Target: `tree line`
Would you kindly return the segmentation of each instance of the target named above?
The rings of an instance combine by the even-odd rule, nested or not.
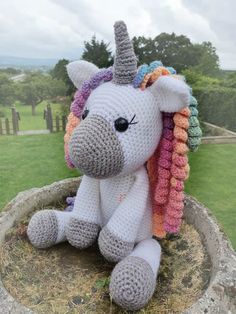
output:
[[[25,105],[30,105],[32,108],[32,115],[36,115],[36,106],[44,100],[52,100],[58,96],[65,96],[67,88],[65,83],[60,79],[53,79],[51,75],[40,72],[30,72],[25,74],[24,78],[20,81],[15,82],[11,77],[2,71],[0,74],[0,104],[4,106],[9,106],[14,105],[15,101],[19,101]]]
[[[133,37],[132,41],[134,46],[135,53],[138,59],[138,65],[147,64],[155,60],[161,60],[165,66],[172,66],[179,73],[183,73],[186,69],[190,69],[191,71],[200,75],[206,75],[210,77],[218,76],[220,72],[219,67],[219,58],[216,52],[216,48],[209,42],[205,42],[196,44],[192,43],[188,37],[181,35],[162,33],[153,38],[148,38],[143,36]],[[81,59],[86,60],[95,64],[100,68],[106,68],[112,65],[114,61],[114,56],[110,47],[109,43],[104,42],[104,40],[98,41],[94,35],[90,41],[85,41],[83,53]],[[69,95],[73,91],[73,87],[67,75],[65,66],[70,61],[66,59],[60,59],[51,72],[52,77],[63,80],[67,87],[67,94]]]
[[[155,60],[161,60],[164,66],[171,66],[177,70],[177,72],[186,76],[187,81],[193,88],[201,86],[224,86],[230,88],[236,88],[236,77],[235,73],[222,75],[222,71],[219,68],[219,58],[214,47],[210,42],[196,43],[192,43],[187,36],[181,35],[162,33],[153,38],[141,36],[132,39],[136,55],[138,59],[138,64],[148,64]],[[35,72],[26,72],[24,78],[20,81],[13,81],[11,77],[19,73],[19,70],[9,69],[0,70],[0,104],[6,106],[10,106],[17,100],[26,105],[31,105],[32,109],[32,113],[34,116],[36,107],[42,100],[50,100],[54,99],[58,96],[67,96],[71,99],[75,89],[68,76],[66,70],[66,66],[70,61],[66,59],[61,59],[49,73]],[[94,35],[90,40],[84,42],[84,49],[81,58],[94,63],[100,68],[106,68],[112,65],[114,61],[114,55],[111,50],[110,45],[103,40],[99,41]]]
[[[171,66],[176,69],[177,72],[181,72],[185,69],[190,67],[201,72],[202,74],[213,75],[213,76],[217,74],[219,70],[219,58],[215,49],[210,42],[204,42],[200,44],[193,44],[188,37],[181,35],[162,33],[153,38],[147,38],[143,36],[135,37],[132,40],[135,53],[138,59],[138,64],[148,64],[155,60],[161,60],[165,66]],[[84,50],[81,58],[92,62],[101,68],[110,66],[113,62],[114,57],[108,44],[106,44],[103,40],[99,42],[94,35],[90,42],[84,42]]]

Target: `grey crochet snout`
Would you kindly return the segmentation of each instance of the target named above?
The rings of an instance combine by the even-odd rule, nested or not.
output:
[[[69,151],[70,157],[76,168],[80,169],[85,175],[96,178],[107,178],[119,174],[123,168],[124,162],[124,156],[120,142],[115,132],[103,117],[96,115],[92,115],[85,118],[74,131],[69,142]]]

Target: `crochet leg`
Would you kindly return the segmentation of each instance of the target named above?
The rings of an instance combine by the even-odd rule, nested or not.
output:
[[[71,217],[69,222],[66,228],[66,236],[69,243],[73,246],[79,249],[84,249],[92,245],[96,240],[97,239],[100,228],[100,226],[96,223],[83,220],[78,216],[74,216],[72,217]]]
[[[71,216],[72,216],[72,212],[65,212],[54,210],[43,210],[34,214],[29,223],[27,230],[27,234],[32,245],[38,248],[47,248],[57,243],[61,242],[66,241],[65,228],[68,223]]]
[[[115,303],[127,310],[138,310],[145,306],[151,298],[154,292],[156,285],[156,279],[160,263],[161,252],[161,248],[158,242],[153,239],[148,239],[142,241],[136,246],[131,254],[116,265],[111,276],[110,287],[110,294]]]

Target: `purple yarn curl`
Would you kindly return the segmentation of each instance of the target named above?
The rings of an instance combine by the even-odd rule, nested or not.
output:
[[[74,165],[71,160],[69,156],[69,154],[65,154],[65,160],[69,168],[74,168]]]
[[[167,113],[162,114],[164,115],[163,120],[163,127],[166,128],[173,129],[175,124],[174,125],[173,116],[167,116]]]
[[[77,90],[74,96],[74,101],[72,102],[70,110],[73,112],[76,117],[80,117],[82,114],[84,106],[86,101],[83,97],[83,94],[82,96],[81,91]]]
[[[67,197],[66,199],[66,203],[69,205],[63,210],[65,211],[69,211],[67,212],[73,211],[74,204],[75,200],[75,197]]]
[[[111,80],[112,80],[113,75],[112,71],[112,67],[110,67],[110,68],[102,70],[101,70],[93,76],[88,80],[84,82],[80,90],[77,91],[74,96],[74,100],[71,105],[71,111],[76,117],[80,118],[83,112],[84,107],[87,100],[92,91],[93,90],[99,86],[102,82],[107,82]]]

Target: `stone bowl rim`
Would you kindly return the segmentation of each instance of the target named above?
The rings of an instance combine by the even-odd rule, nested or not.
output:
[[[228,311],[236,311],[236,301],[232,293],[236,292],[236,254],[229,240],[217,223],[214,217],[208,209],[194,198],[186,194],[185,199],[185,208],[184,215],[186,222],[193,225],[200,235],[209,255],[210,255],[212,266],[210,281],[207,288],[199,299],[190,307],[182,312],[186,314],[203,313],[228,313]],[[0,214],[0,248],[4,240],[6,232],[22,217],[28,214],[41,205],[46,206],[69,195],[75,193],[81,181],[81,177],[76,177],[58,181],[40,188],[34,188],[21,192],[11,201],[5,206]],[[3,313],[36,313],[16,301],[5,288],[1,280],[1,272],[0,274],[0,306]],[[28,200],[33,201],[33,205],[29,205],[21,207]],[[187,210],[190,206],[191,210]],[[214,260],[211,259],[214,255]]]

